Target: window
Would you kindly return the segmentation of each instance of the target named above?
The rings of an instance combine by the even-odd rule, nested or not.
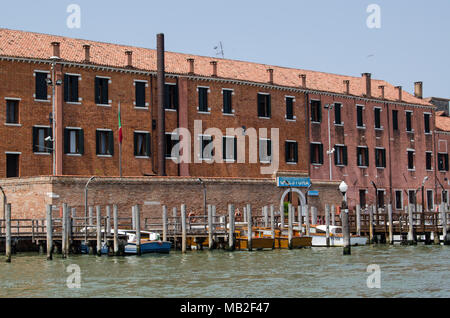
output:
[[[233,91],[228,89],[229,90],[225,89],[222,90],[223,96],[223,113],[226,114],[231,114],[233,113],[232,104],[232,99]]]
[[[270,139],[259,139],[259,158],[261,163],[270,163],[271,161],[271,154],[272,150],[271,141]]]
[[[79,80],[79,76],[75,75],[65,74],[64,77],[64,101],[67,102],[78,103],[79,101],[79,86],[78,84]]]
[[[228,161],[236,161],[237,159],[237,139],[236,137],[228,136],[224,136],[222,141],[223,143],[223,160]]]
[[[367,147],[357,147],[357,166],[360,167],[368,167],[369,165],[369,151]]]
[[[270,118],[271,116],[271,98],[270,94],[266,94],[258,93],[258,98],[257,96],[258,102],[258,117],[266,118]]]
[[[439,153],[438,156],[438,170],[441,171],[449,171],[449,166],[448,153]]]
[[[285,144],[285,157],[286,163],[297,163],[298,161],[298,143],[295,141],[286,141]]]
[[[165,95],[164,106],[166,110],[177,110],[178,108],[178,88],[176,84],[165,84]]]
[[[19,154],[6,153],[6,177],[8,178],[12,178],[19,177]]]
[[[381,123],[381,109],[379,108],[374,108],[374,113],[375,125],[375,129],[380,129],[382,128]]]
[[[100,156],[113,156],[114,154],[114,144],[113,131],[109,130],[96,130],[96,154]]]
[[[294,98],[292,97],[286,97],[286,119],[289,120],[294,120],[294,108],[293,110]]]
[[[19,101],[17,100],[6,100],[6,123],[9,124],[18,124],[19,122]]]
[[[384,199],[385,191],[383,190],[377,190],[377,207],[380,208],[384,208]]]
[[[411,132],[413,131],[412,126],[412,112],[408,111],[406,113],[406,128],[407,132]]]
[[[360,207],[363,208],[366,206],[366,190],[364,189],[360,190],[359,191],[359,197]]]
[[[343,104],[337,103],[334,104],[335,116],[335,122],[333,122],[337,125],[342,125],[341,113],[342,105]]]
[[[433,190],[426,190],[427,204],[427,209],[428,211],[432,211],[434,207],[433,196]]]
[[[166,133],[165,136],[165,155],[166,159],[175,159],[179,157],[179,151],[177,147],[178,147],[179,136],[173,133]]]
[[[311,100],[311,121],[313,122],[320,123],[321,121],[321,101],[313,100]]]
[[[381,148],[376,148],[375,151],[375,155],[376,167],[379,168],[386,168],[386,150]]]
[[[430,126],[430,119],[431,115],[426,113],[424,115],[424,132],[427,134],[431,133]]]
[[[211,136],[207,135],[199,135],[200,149],[200,159],[205,160],[209,160],[213,158],[214,154],[214,144]]]
[[[64,153],[67,154],[76,154],[80,155],[84,154],[84,134],[82,129],[74,128],[65,128],[64,131]]]
[[[339,145],[335,145],[334,147],[335,151],[334,156],[335,165],[338,166],[345,166],[348,164],[347,155],[347,146]]]
[[[42,126],[35,126],[37,127],[33,127],[33,152],[36,153],[50,153],[52,152],[53,144],[51,140],[52,136],[52,130],[50,127]]]
[[[48,86],[47,81],[48,77],[48,73],[44,72],[35,72],[35,99],[38,100],[48,100],[48,96],[47,87]]]
[[[147,83],[143,81],[135,81],[135,106],[138,107],[147,107],[146,100],[146,94],[145,94]]]
[[[398,130],[398,110],[392,110],[392,116],[393,130],[396,131]]]
[[[426,152],[426,170],[427,170],[431,171],[432,169],[432,152]]]
[[[198,100],[199,105],[198,110],[200,112],[209,112],[208,103],[208,92],[209,88],[205,87],[198,87],[198,94],[199,102]]]
[[[134,132],[134,155],[137,157],[149,157],[151,153],[151,142],[150,133],[146,132]]]
[[[310,156],[311,164],[323,164],[323,144],[319,143],[311,143],[310,146]]]
[[[108,92],[109,79],[107,78],[96,77],[95,80],[95,103],[98,105],[109,105]]]
[[[403,208],[403,194],[401,190],[396,190],[395,193],[395,209],[398,210],[402,210]]]
[[[408,190],[408,201],[410,205],[415,205],[416,203],[416,194],[415,190]]]
[[[446,203],[448,203],[448,192],[449,191],[443,190],[441,194],[442,200],[441,202]]]
[[[415,170],[414,161],[414,157],[415,151],[413,150],[409,150],[407,151],[408,161],[408,170]]]
[[[363,118],[363,114],[364,106],[358,105],[357,108],[357,127],[365,127]]]

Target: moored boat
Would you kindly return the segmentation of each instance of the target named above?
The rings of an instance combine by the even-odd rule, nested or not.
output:
[[[319,247],[327,247],[326,236],[326,225],[318,225],[316,226],[312,226],[310,230],[310,235],[312,238],[312,246]],[[343,247],[344,245],[343,241],[342,226],[329,226],[330,238],[329,242],[330,242],[329,246],[334,247]],[[351,246],[356,246],[367,245],[368,238],[356,235],[351,235],[350,242]]]

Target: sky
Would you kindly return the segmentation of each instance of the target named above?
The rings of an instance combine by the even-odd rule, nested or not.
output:
[[[401,85],[406,91],[413,92],[414,81],[424,81],[424,97],[432,96],[450,98],[450,0],[416,0],[308,0],[229,0],[225,1],[209,0],[126,0],[90,0],[16,0],[3,3],[0,10],[0,27],[150,48],[156,48],[156,33],[165,33],[166,50],[206,56],[217,56],[216,46],[222,41],[225,58],[353,76],[358,76],[369,71],[374,79],[383,79],[396,86]],[[66,12],[71,4],[79,5],[79,25],[67,23],[68,19],[73,22],[74,11]]]

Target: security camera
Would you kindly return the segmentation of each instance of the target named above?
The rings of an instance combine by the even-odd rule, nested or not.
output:
[[[52,137],[50,136],[49,136],[45,138],[45,141],[48,142],[52,141]]]
[[[329,151],[327,151],[328,156],[329,155],[334,153],[335,152],[335,148],[333,148]]]
[[[48,85],[52,85],[52,80],[51,79],[47,79],[47,83]]]

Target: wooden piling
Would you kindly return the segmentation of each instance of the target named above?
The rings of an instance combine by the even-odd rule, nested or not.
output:
[[[343,250],[343,255],[351,255],[351,248],[349,220],[349,211],[347,207],[345,207],[341,212],[342,225],[343,235],[343,241],[344,245]]]
[[[374,209],[376,209],[376,207],[372,205],[372,206],[369,207],[369,244],[373,244],[374,242],[374,234],[373,223],[373,219]]]
[[[292,249],[293,230],[293,208],[292,204],[289,204],[288,207],[288,248],[291,249]]]
[[[392,213],[393,213],[392,209],[392,205],[390,204],[388,204],[388,215],[389,229],[388,227],[389,235],[389,244],[394,244],[393,226],[393,217]],[[386,220],[385,221],[386,223]]]
[[[261,209],[263,209],[264,225],[264,226],[266,229],[269,225],[269,221],[268,216],[269,218],[268,212],[268,208],[269,210],[268,206],[265,206]]]
[[[173,222],[173,228],[174,232],[178,232],[178,226],[177,213],[177,209],[175,206],[172,210]],[[176,240],[175,241],[176,243]]]
[[[235,247],[235,234],[234,236],[235,229],[235,208],[233,204],[229,204],[228,208],[229,216],[228,233],[229,231],[228,237],[229,249],[232,251],[234,251]]]
[[[253,222],[252,217],[251,205],[249,204],[247,204],[247,213],[248,231],[248,250],[251,251],[252,251],[252,226]]]
[[[317,208],[313,206],[311,208],[311,217],[312,215],[311,225],[316,225],[317,223]]]
[[[272,234],[272,238],[275,239],[275,212],[274,207],[272,204],[270,207],[270,226]]]
[[[303,206],[298,206],[298,230],[301,236],[303,232],[303,214],[302,209],[303,211]]]
[[[243,222],[246,223],[247,221],[248,216],[247,212],[247,208],[245,207],[243,207]]]
[[[208,205],[207,207],[208,211],[208,246],[210,250],[212,249],[214,244],[213,239],[213,224],[212,209],[212,205]]]
[[[408,223],[409,227],[408,234],[408,243],[409,245],[413,245],[416,243],[414,231],[413,211],[413,206],[409,204],[408,205]]]
[[[114,247],[114,255],[117,256],[119,255],[119,250],[118,231],[118,207],[115,203],[113,206],[113,217],[114,235],[114,243],[113,241]]]
[[[11,261],[11,255],[12,251],[11,244],[11,204],[7,202],[5,212],[5,248],[6,262],[10,263]]]
[[[68,207],[67,203],[63,203],[63,208],[62,227],[62,235],[61,239],[62,253],[62,258],[67,258],[68,254],[68,248],[67,244],[68,238]]]
[[[135,212],[136,206],[132,206],[132,230],[134,230],[135,232],[136,228],[136,210]]]
[[[280,229],[283,230],[285,225],[285,217],[284,204],[281,204],[280,207]]]
[[[442,219],[443,237],[443,244],[446,245],[450,245],[450,239],[448,231],[448,218],[447,220],[448,205],[444,203],[443,208]]]
[[[93,226],[93,206],[89,206],[88,212],[89,214],[88,213],[89,219],[88,224],[91,226]]]
[[[74,220],[76,217],[76,208],[71,208],[71,213],[69,221],[69,241],[72,246],[73,243],[73,234],[74,224]],[[69,245],[69,249],[71,248]]]
[[[186,206],[184,203],[181,207],[181,217],[182,235],[182,253],[186,253],[187,244],[187,240],[186,223]]]
[[[359,204],[357,205],[356,206],[356,231],[357,235],[361,235],[361,208]]]
[[[101,208],[100,206],[96,206],[96,222],[97,238],[97,242],[96,246],[97,250],[97,256],[101,256]]]
[[[52,260],[53,248],[53,234],[52,213],[52,205],[47,204],[46,209],[46,235],[47,255],[47,260]]]
[[[310,209],[308,205],[305,205],[306,216],[305,217],[306,236],[309,236],[310,234]]]
[[[136,250],[137,256],[141,256],[141,222],[140,207],[141,206],[137,205],[135,207],[135,217],[136,235]]]
[[[167,241],[168,225],[167,205],[163,205],[162,210],[162,218],[163,228],[162,232],[163,238],[162,236],[163,241]]]
[[[327,203],[325,206],[325,214],[326,232],[326,246],[329,247],[330,247],[330,207]]]
[[[106,229],[105,234],[108,235],[111,233],[111,206],[107,205],[106,208]]]
[[[336,209],[335,205],[331,205],[331,225],[333,226],[337,225],[335,224],[336,214]]]

